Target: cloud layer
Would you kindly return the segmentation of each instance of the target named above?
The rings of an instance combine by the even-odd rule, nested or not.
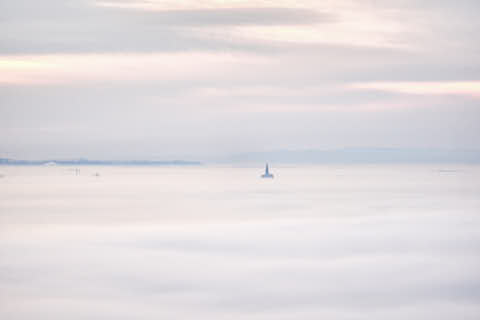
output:
[[[161,317],[174,317],[178,319],[290,319],[327,317],[333,319],[422,319],[434,317],[438,319],[475,319],[479,317],[480,281],[478,198],[479,166],[449,166],[447,170],[438,170],[438,166],[366,166],[274,167],[275,181],[261,181],[257,168],[198,167],[194,168],[82,168],[79,176],[61,167],[25,168],[4,168],[0,196],[1,227],[0,240],[0,317],[17,320],[44,317],[51,319],[157,319]],[[102,172],[100,177],[91,176],[96,171]]]

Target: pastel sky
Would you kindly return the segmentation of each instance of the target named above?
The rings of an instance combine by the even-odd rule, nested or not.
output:
[[[240,152],[285,149],[322,149],[352,147],[454,148],[480,149],[480,40],[479,1],[349,0],[246,0],[186,0],[182,1],[140,0],[9,0],[0,2],[0,157],[25,158],[68,157],[113,158],[134,158],[207,157]]]

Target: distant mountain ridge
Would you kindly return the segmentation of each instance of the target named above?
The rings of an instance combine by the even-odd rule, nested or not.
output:
[[[260,162],[269,161],[278,163],[305,164],[315,164],[330,163],[349,164],[406,163],[480,163],[480,150],[419,149],[385,148],[346,148],[342,149],[320,150],[313,149],[311,150],[282,150],[262,152],[257,152],[237,154],[224,159],[223,162],[230,163],[253,162]]]
[[[60,160],[56,159],[42,160],[20,160],[4,158],[0,158],[0,165],[78,165],[76,166],[85,165],[113,165],[136,166],[167,166],[171,165],[176,166],[183,166],[202,165],[202,163],[198,161],[170,160],[171,161],[141,160],[96,160],[80,159]]]
[[[260,152],[251,152],[235,154],[228,156],[205,159],[206,163],[219,164],[260,163],[269,162],[291,164],[362,164],[401,163],[453,163],[480,164],[480,150],[452,149],[376,148],[345,148],[324,150],[313,149],[303,150],[280,150]],[[0,165],[67,165],[78,166],[85,165],[162,166],[197,166],[205,163],[200,161],[176,160],[108,160],[70,159],[23,160],[0,158]]]

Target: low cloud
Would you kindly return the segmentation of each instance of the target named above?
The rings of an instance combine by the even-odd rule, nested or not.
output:
[[[353,84],[351,88],[362,89],[366,89],[402,93],[424,95],[465,95],[480,98],[480,81],[465,81],[461,82],[456,82],[377,82],[369,83],[371,82]]]

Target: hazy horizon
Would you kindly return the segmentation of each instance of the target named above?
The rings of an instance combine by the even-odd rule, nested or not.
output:
[[[57,158],[53,157],[24,159],[0,157],[0,164],[41,164],[46,161],[67,162],[77,162],[108,165],[108,163],[117,164],[128,163],[132,164],[144,162],[146,164],[158,162],[158,164],[164,163],[175,164],[175,162],[189,164],[241,164],[270,162],[277,164],[341,164],[350,163],[354,164],[411,163],[423,163],[427,164],[444,163],[480,163],[480,149],[419,149],[379,148],[342,148],[336,149],[275,150],[262,152],[251,152],[213,156],[183,156],[135,158],[127,156],[120,158],[89,158],[85,157]]]

